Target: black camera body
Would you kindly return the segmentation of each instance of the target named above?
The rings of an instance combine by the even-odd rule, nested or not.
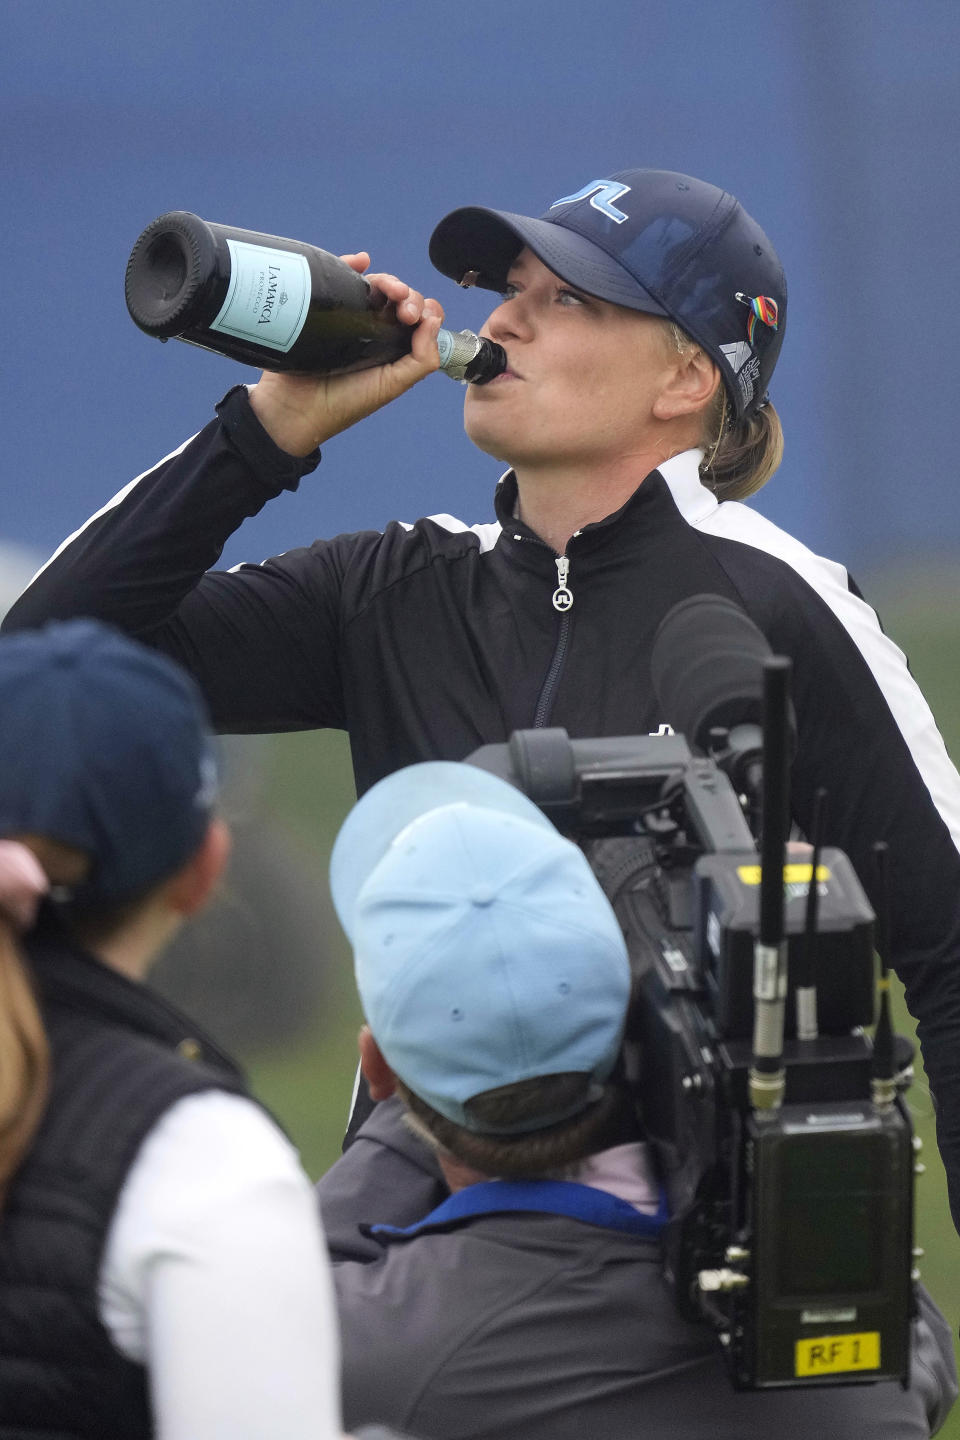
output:
[[[900,1090],[878,1105],[872,1088],[873,1046],[863,1029],[874,1021],[876,983],[872,909],[844,853],[822,849],[815,878],[809,861],[785,864],[786,1021],[782,1060],[786,1086],[780,1106],[761,1110],[750,1103],[755,941],[759,923],[759,856],[741,799],[715,761],[694,755],[682,735],[571,740],[563,730],[516,731],[507,745],[485,746],[469,759],[521,788],[563,832],[583,848],[621,923],[633,973],[632,997],[621,1061],[646,1134],[655,1148],[672,1215],[664,1236],[664,1266],[682,1314],[714,1325],[735,1385],[750,1389],[908,1379],[910,1322],[913,1306],[913,1135]],[[820,1011],[817,1039],[797,1039],[794,989],[810,883],[819,887],[814,969]],[[899,1057],[906,1074],[912,1049]]]

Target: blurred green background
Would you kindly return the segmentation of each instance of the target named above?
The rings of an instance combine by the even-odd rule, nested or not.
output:
[[[324,935],[316,937],[318,962],[326,967],[319,1013],[305,1015],[297,1033],[280,1044],[244,1055],[257,1092],[280,1119],[300,1149],[306,1170],[315,1178],[337,1157],[347,1116],[356,1064],[356,1035],[361,1018],[352,983],[349,950],[330,912]],[[230,763],[243,766],[245,744],[256,745],[256,762],[263,767],[263,796],[271,816],[291,834],[325,902],[329,849],[354,795],[347,741],[341,733],[313,732],[241,743]],[[953,760],[960,758],[960,586],[955,572],[946,567],[937,573],[908,570],[858,578],[878,609],[886,629],[906,651],[913,671],[933,708]],[[932,1108],[922,1069],[909,1096],[927,1170],[917,1183],[917,1242],[926,1252],[920,1264],[924,1280],[956,1332],[960,1308],[960,1242],[949,1217],[944,1176],[935,1141]],[[960,1403],[939,1434],[960,1440]],[[912,1024],[898,995],[898,1027],[912,1032]],[[283,954],[275,955],[272,964],[283,967]]]

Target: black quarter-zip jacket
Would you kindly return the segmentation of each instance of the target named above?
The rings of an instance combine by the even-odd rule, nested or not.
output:
[[[246,733],[333,726],[349,731],[358,793],[400,766],[428,759],[463,759],[482,744],[504,741],[517,727],[562,726],[574,737],[646,734],[672,718],[659,712],[650,680],[650,649],[660,621],[679,600],[709,592],[739,603],[776,651],[791,656],[799,739],[790,782],[793,816],[808,831],[815,788],[828,788],[828,842],[846,850],[870,894],[873,842],[885,839],[890,849],[893,960],[906,988],[938,1107],[938,1137],[947,1168],[955,1224],[960,1216],[960,781],[905,660],[841,566],[821,558],[744,504],[718,502],[699,482],[696,451],[676,457],[647,477],[620,511],[570,538],[564,586],[555,553],[512,515],[517,491],[510,474],[498,486],[495,523],[469,526],[446,515],[338,537],[227,572],[212,570],[230,533],[283,489],[294,489],[320,457],[296,460],[277,449],[256,420],[242,385],[218,405],[218,420],[123,490],[60,548],[7,615],[6,630],[79,614],[95,615],[174,656],[198,677],[219,730]]]

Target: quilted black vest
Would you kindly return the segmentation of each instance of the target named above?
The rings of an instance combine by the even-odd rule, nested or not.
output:
[[[160,997],[83,954],[49,930],[43,939],[31,937],[28,946],[52,1050],[52,1085],[48,1109],[28,1157],[12,1183],[0,1217],[0,1440],[114,1440],[134,1440],[154,1434],[145,1369],[120,1355],[98,1316],[97,1284],[105,1241],[121,1187],[145,1137],[164,1112],[180,1098],[212,1088],[244,1093],[243,1079],[233,1063]]]

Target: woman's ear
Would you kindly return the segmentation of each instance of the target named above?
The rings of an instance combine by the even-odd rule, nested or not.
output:
[[[695,345],[676,356],[676,364],[653,403],[653,412],[657,419],[669,420],[706,411],[721,382],[719,368],[700,346]]]
[[[368,1026],[364,1025],[360,1030],[358,1041],[360,1056],[360,1068],[367,1082],[371,1099],[378,1101],[390,1098],[396,1091],[396,1077],[379,1048]]]
[[[211,821],[201,846],[179,871],[166,882],[165,898],[172,909],[185,918],[194,914],[204,906],[221,879],[226,867],[231,849],[230,831],[222,819],[215,817]]]

